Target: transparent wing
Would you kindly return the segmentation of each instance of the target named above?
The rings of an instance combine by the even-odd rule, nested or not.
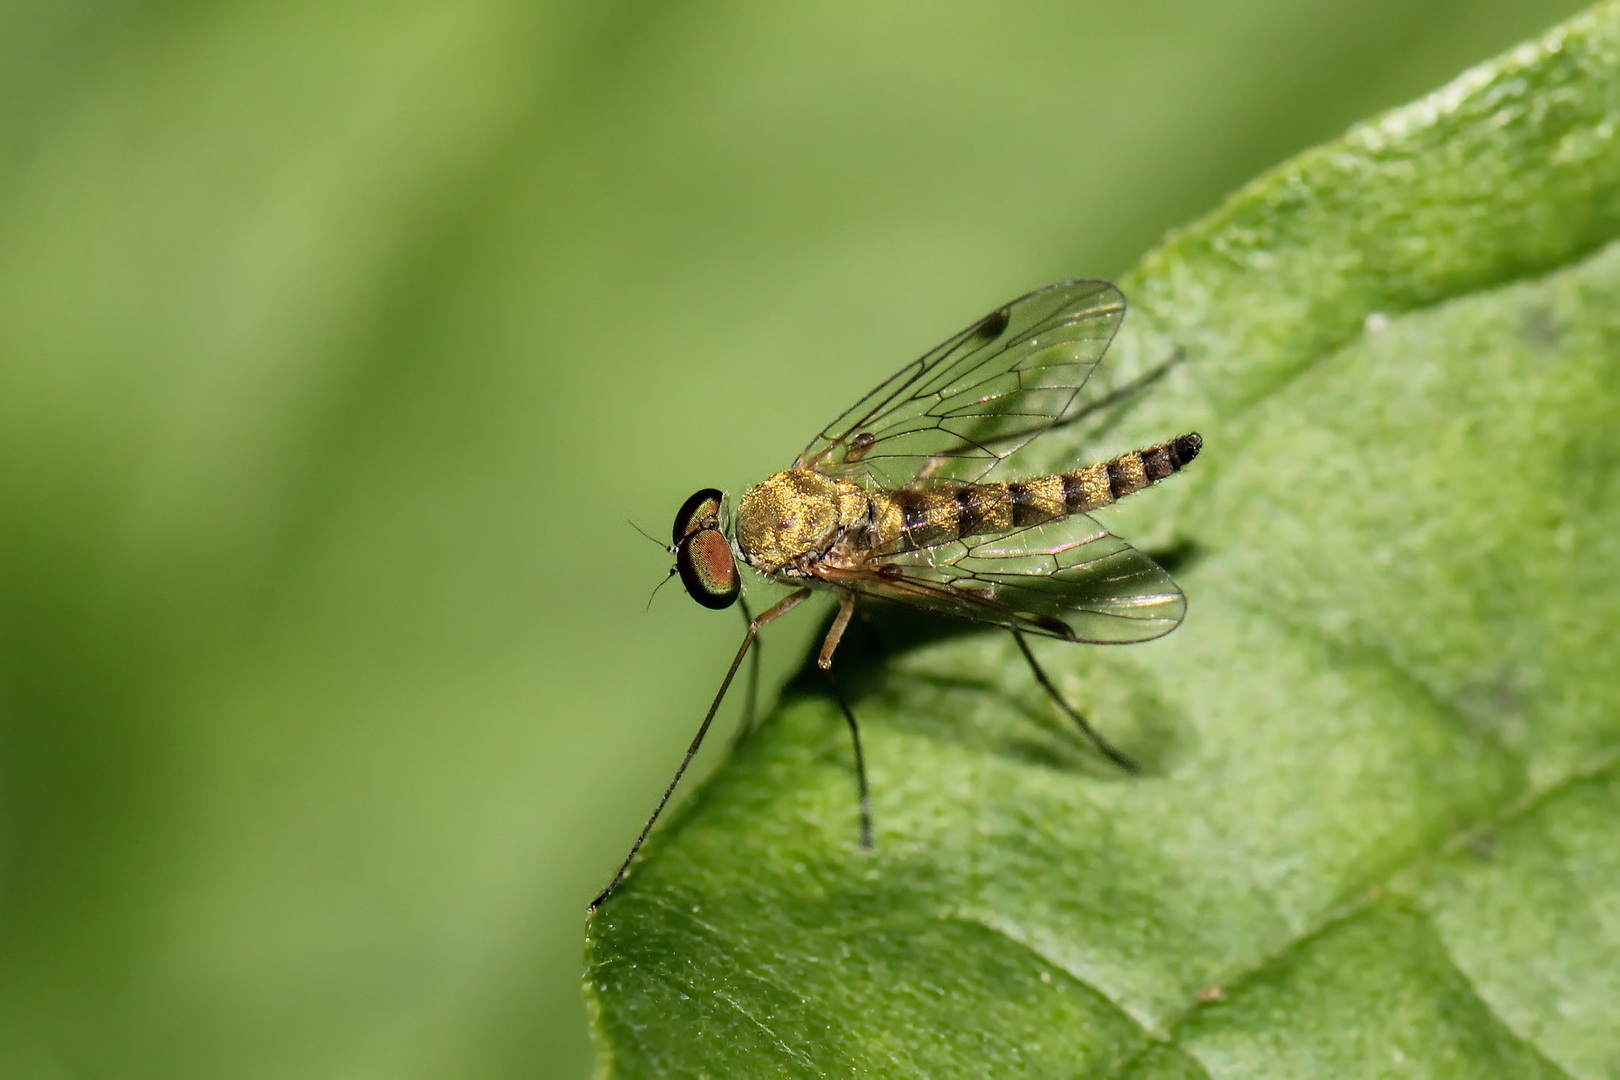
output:
[[[1000,308],[897,372],[825,429],[801,454],[795,467],[837,476],[865,476],[882,486],[899,488],[922,476],[975,481],[1036,434],[1073,413],[1079,391],[1105,353],[1125,313],[1125,299],[1116,287],[1103,281],[1069,281],[1038,289]]]
[[[964,619],[1070,641],[1119,644],[1146,641],[1171,632],[1185,614],[1185,597],[1165,569],[1082,513],[1004,536],[976,538],[894,556],[857,570],[828,570],[826,580],[858,593]]]

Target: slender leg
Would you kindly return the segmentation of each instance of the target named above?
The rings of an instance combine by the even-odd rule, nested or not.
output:
[[[752,735],[758,716],[757,706],[763,645],[763,640],[757,640],[750,654],[744,708],[744,715],[733,742],[733,748],[740,747]],[[739,596],[738,604],[747,626],[753,623],[753,616],[745,598]]]
[[[874,848],[872,819],[869,788],[859,728],[853,713],[829,667],[824,671],[849,728],[852,741],[857,777],[860,817],[860,844],[865,851]]]
[[[818,659],[818,666],[826,675],[849,728],[852,740],[856,767],[861,821],[861,847],[869,851],[873,846],[869,788],[858,724],[831,671],[832,658],[855,610],[855,594],[846,591],[842,595],[839,609],[824,641]]]
[[[1140,766],[1131,758],[1113,746],[1076,710],[1062,696],[1037,662],[1022,633],[1014,628],[1012,634],[1038,682],[1057,704],[1077,725],[1084,736],[1106,757],[1127,772],[1134,774],[1140,773]]]
[[[849,624],[855,608],[855,593],[842,592],[839,609],[824,641],[818,657],[818,665],[821,670],[825,671],[830,669],[833,656]]]
[[[591,901],[588,910],[593,911],[603,903],[626,877],[631,864],[700,747],[730,685],[755,639],[760,628],[798,605],[810,595],[810,589],[802,589],[787,596],[750,622],[742,643],[727,672],[717,694],[681,762],[629,852],[606,887]]]

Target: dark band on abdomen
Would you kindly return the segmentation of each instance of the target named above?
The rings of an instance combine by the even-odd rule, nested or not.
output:
[[[1129,485],[1126,473],[1122,465],[1123,457],[1106,462],[1106,468],[1110,494],[1112,499],[1116,501],[1134,490]]]
[[[1012,509],[1012,522],[1015,527],[1027,527],[1049,519],[1049,515],[1044,514],[1036,504],[1028,487],[1022,482],[1009,482],[1005,486]]]
[[[972,487],[964,485],[956,489],[955,495],[956,517],[956,529],[958,537],[977,534],[984,525],[984,516],[981,510],[980,501]]]
[[[928,522],[927,507],[927,496],[924,492],[914,489],[901,489],[892,493],[903,514],[903,529],[907,534],[915,533],[925,528]]]
[[[1083,509],[1085,498],[1085,493],[1079,473],[1066,473],[1061,476],[1063,484],[1063,495],[1066,508],[1072,513]]]
[[[1068,473],[1032,477],[1018,481],[981,483],[946,482],[884,492],[870,513],[873,520],[887,519],[879,533],[882,549],[892,552],[914,550],[967,538],[1033,527],[1074,514],[1097,510],[1174,474],[1199,454],[1203,440],[1194,432],[1172,440]]]
[[[1172,452],[1169,443],[1144,450],[1140,454],[1145,475],[1150,483],[1166,478],[1175,472],[1177,467],[1173,459]]]

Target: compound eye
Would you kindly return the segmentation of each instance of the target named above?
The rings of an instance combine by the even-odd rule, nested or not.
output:
[[[720,490],[711,488],[698,491],[686,500],[676,516],[673,528],[672,543],[679,546],[689,535],[701,529],[717,529],[719,525],[719,516],[724,496]]]
[[[740,576],[730,544],[722,533],[712,528],[699,528],[680,540],[676,548],[676,566],[685,587],[694,600],[711,609],[723,609],[735,602],[740,590]]]

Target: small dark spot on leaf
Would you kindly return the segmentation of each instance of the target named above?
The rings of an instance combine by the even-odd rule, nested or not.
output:
[[[1564,335],[1564,328],[1552,310],[1544,306],[1537,305],[1527,308],[1522,314],[1519,327],[1519,334],[1526,340],[1532,343],[1555,348],[1562,342]]]

